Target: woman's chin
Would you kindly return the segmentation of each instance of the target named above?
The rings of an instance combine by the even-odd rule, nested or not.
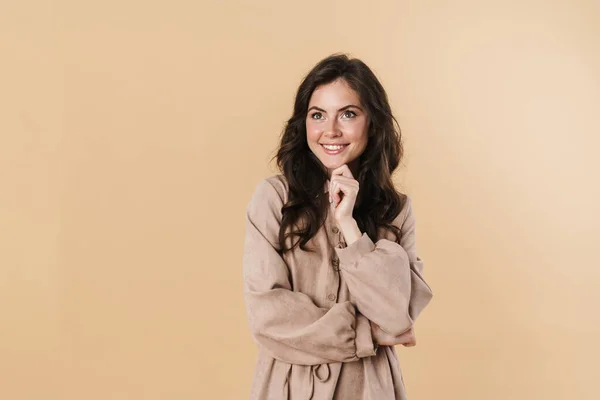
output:
[[[321,160],[322,163],[326,168],[331,169],[335,169],[345,164],[344,160]]]

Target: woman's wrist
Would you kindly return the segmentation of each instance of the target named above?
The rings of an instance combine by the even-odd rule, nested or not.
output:
[[[362,233],[358,227],[357,221],[353,218],[347,218],[349,219],[344,219],[337,222],[339,227],[342,232],[345,241],[348,246],[362,237]]]

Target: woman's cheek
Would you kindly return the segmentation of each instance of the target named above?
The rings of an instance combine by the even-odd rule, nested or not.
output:
[[[313,126],[309,124],[307,124],[307,134],[309,138],[309,139],[314,140],[318,139],[319,135],[318,129],[317,129]]]

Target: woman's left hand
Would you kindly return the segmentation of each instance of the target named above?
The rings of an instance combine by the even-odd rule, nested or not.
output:
[[[347,164],[345,164],[332,171],[332,173],[329,184],[329,196],[332,201],[331,206],[334,213],[335,220],[339,222],[343,220],[353,219],[353,211],[359,189],[359,184],[357,180],[355,180]]]
[[[412,327],[407,331],[399,335],[394,336],[382,330],[378,325],[371,321],[371,330],[373,339],[376,344],[381,345],[393,346],[398,345],[402,345],[406,347],[412,347],[417,345],[416,338],[414,331],[414,328]]]

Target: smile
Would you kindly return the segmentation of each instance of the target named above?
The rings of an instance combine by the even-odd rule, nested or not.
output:
[[[320,145],[324,148],[325,153],[331,155],[335,155],[340,153],[345,150],[345,149],[348,145],[347,144],[343,145],[322,145],[324,144]]]

